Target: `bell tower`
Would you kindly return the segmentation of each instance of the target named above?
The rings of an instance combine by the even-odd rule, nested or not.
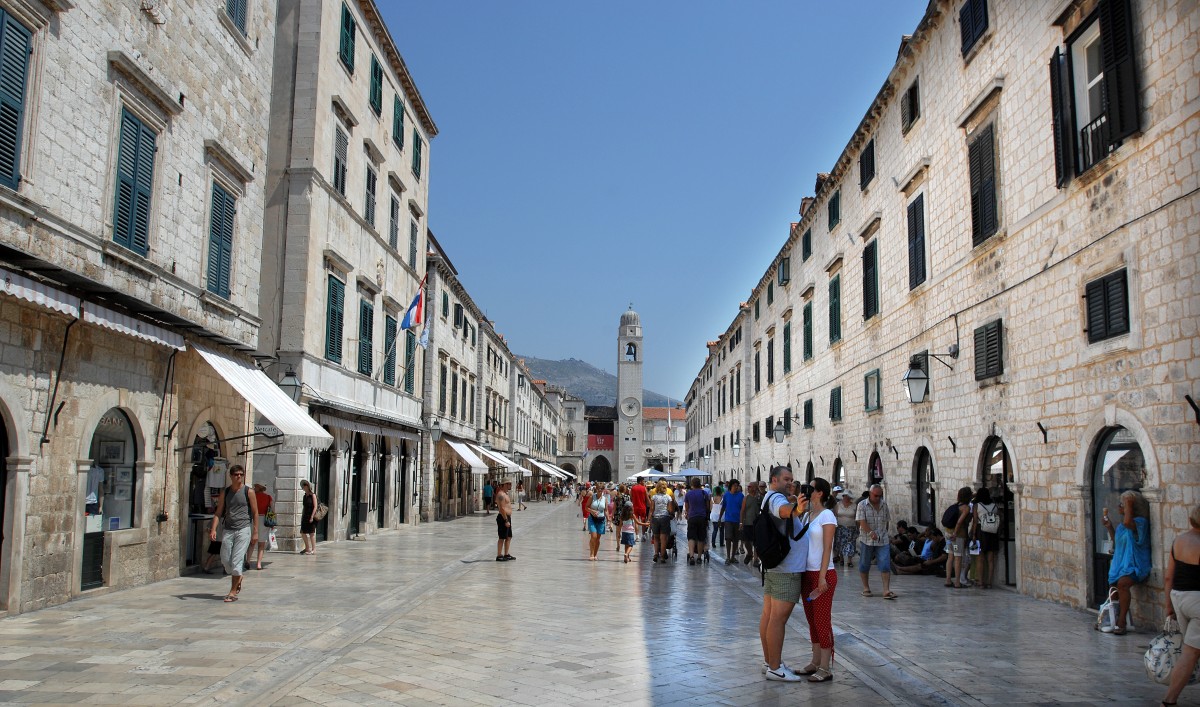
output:
[[[642,433],[643,429],[642,402],[643,380],[642,366],[643,362],[643,338],[639,315],[631,308],[622,314],[618,334],[618,374],[616,439],[616,461],[613,480],[619,482],[643,469],[644,461]]]

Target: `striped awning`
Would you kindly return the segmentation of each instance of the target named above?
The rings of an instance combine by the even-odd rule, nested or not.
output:
[[[454,451],[471,469],[473,475],[487,475],[489,471],[488,467],[470,448],[466,443],[457,442],[446,439],[445,441]]]

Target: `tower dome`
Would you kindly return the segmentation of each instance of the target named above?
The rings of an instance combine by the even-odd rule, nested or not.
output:
[[[630,309],[623,313],[621,319],[621,326],[640,326],[640,318],[630,305]]]

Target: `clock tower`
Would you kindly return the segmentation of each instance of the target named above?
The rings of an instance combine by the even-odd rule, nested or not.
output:
[[[614,471],[614,481],[620,482],[644,468],[642,400],[643,382],[642,366],[643,360],[643,338],[639,315],[633,311],[631,305],[629,310],[622,314],[618,334],[618,365],[617,420],[615,433],[616,449],[616,460]]]

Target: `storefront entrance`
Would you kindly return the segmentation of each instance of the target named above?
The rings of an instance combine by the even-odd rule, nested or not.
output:
[[[208,544],[208,533],[218,495],[227,483],[226,465],[217,428],[211,421],[206,421],[200,428],[193,440],[188,466],[187,485],[188,521],[185,531],[185,566],[194,566],[204,561]]]
[[[373,474],[371,493],[371,503],[375,511],[376,527],[380,529],[385,528],[384,478],[385,479],[387,462],[389,458],[386,437],[376,437],[374,461],[372,470]]]
[[[332,454],[329,449],[314,451],[316,458],[316,491],[317,501],[329,507],[330,501],[330,493]],[[316,522],[315,529],[315,540],[319,542],[328,540],[328,531],[329,515]]]
[[[997,558],[997,566],[1003,568],[1003,578],[1006,585],[1017,586],[1017,574],[1016,502],[1011,487],[1014,482],[1014,471],[1009,454],[1003,441],[998,437],[991,437],[985,442],[981,468],[981,483],[989,488],[993,501],[999,504],[1004,515],[999,529],[1000,547]]]
[[[393,506],[395,510],[398,524],[404,524],[406,520],[406,504],[404,500],[404,491],[407,486],[409,461],[408,456],[408,451],[410,443],[406,440],[402,440],[398,448],[394,448],[393,452],[395,468],[395,481],[393,493]]]
[[[931,454],[922,446],[917,453],[914,466],[913,481],[915,516],[917,524],[928,527],[935,524],[935,509],[937,508],[936,493],[932,484],[936,481]]]
[[[349,473],[346,478],[348,486],[345,490],[350,492],[342,497],[349,496],[349,519],[347,527],[347,540],[361,532],[359,525],[361,520],[359,507],[362,497],[362,483],[364,466],[369,456],[365,453],[362,433],[355,433],[349,468]]]
[[[1120,522],[1120,495],[1126,491],[1141,491],[1147,476],[1144,456],[1132,433],[1124,427],[1106,428],[1099,436],[1094,456],[1091,479],[1091,506],[1092,586],[1090,605],[1097,608],[1105,599],[1108,589],[1108,576],[1112,555],[1110,537],[1102,522],[1104,510],[1108,510],[1110,520],[1114,525]]]
[[[6,539],[4,532],[7,509],[7,489],[8,479],[7,460],[10,454],[6,427],[0,418],[0,548],[3,548]],[[0,563],[7,562],[7,555],[0,552]],[[0,571],[4,566],[0,564]],[[4,575],[1,571],[0,576]]]
[[[868,486],[874,484],[882,484],[884,474],[882,462],[880,455],[876,452],[872,452],[868,463],[867,478],[867,482]]]
[[[103,573],[104,532],[133,527],[135,504],[138,497],[136,466],[137,459],[132,426],[126,414],[118,408],[111,408],[101,419],[92,437],[90,456],[92,463],[87,473],[84,524],[85,529],[80,572],[80,591],[103,586]]]

